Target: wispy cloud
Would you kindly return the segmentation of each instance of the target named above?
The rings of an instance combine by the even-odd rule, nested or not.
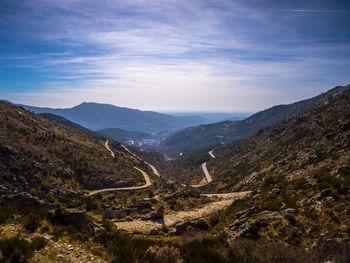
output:
[[[223,0],[218,3],[213,1],[169,1],[165,0],[141,1],[103,0],[99,1],[65,0],[52,2],[47,0],[29,0],[21,5],[11,4],[0,19],[0,33],[9,40],[8,49],[0,50],[0,70],[16,74],[24,79],[22,84],[15,81],[0,81],[0,88],[8,90],[16,86],[23,87],[4,94],[9,98],[24,103],[52,106],[70,106],[84,100],[104,102],[147,109],[186,110],[249,110],[260,109],[281,102],[288,102],[316,94],[333,85],[344,83],[347,79],[346,70],[349,66],[349,36],[345,29],[337,27],[333,20],[317,21],[295,20],[295,14],[277,14],[267,6],[253,6],[236,1]],[[290,12],[339,12],[335,10],[281,9]]]

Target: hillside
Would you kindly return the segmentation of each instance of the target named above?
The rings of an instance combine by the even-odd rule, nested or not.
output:
[[[241,121],[228,121],[194,127],[186,128],[171,135],[162,143],[163,148],[170,152],[189,152],[204,148],[208,148],[246,138],[255,134],[258,130],[268,126],[288,119],[298,114],[299,113],[312,107],[332,96],[338,92],[343,87],[336,87],[326,92],[313,98],[286,105],[279,105],[259,112]]]
[[[192,173],[197,173],[204,179],[203,170],[195,161],[190,165],[183,163],[188,180],[182,181],[182,176],[172,176],[181,183],[175,183],[165,177],[168,169],[180,170],[177,162],[171,163],[174,167],[163,167],[164,156],[157,153],[136,152],[132,153],[117,142],[109,144],[105,140],[60,118],[39,116],[6,102],[0,102],[0,173],[0,256],[11,262],[24,262],[29,259],[33,262],[259,262],[349,262],[350,190],[350,86],[333,90],[331,95],[291,118],[260,130],[256,135],[214,149],[215,158],[202,151],[205,160],[213,181],[202,187],[186,186],[180,182],[188,184],[199,183]],[[145,160],[160,168],[160,176],[156,175]]]
[[[9,103],[0,102],[0,120],[2,124],[0,128],[0,155],[2,191],[11,191],[15,189],[35,189],[52,188],[62,186],[72,190],[101,188],[105,186],[132,184],[143,180],[134,171],[133,166],[138,165],[138,161],[128,153],[121,150],[117,153],[118,157],[115,162],[111,161],[110,156],[104,145],[105,140],[81,129],[72,128],[75,125],[66,126],[58,123],[63,121],[57,118],[53,121],[26,111]]]
[[[234,205],[217,219],[221,222],[216,228],[222,230],[222,226],[229,227],[225,230],[235,236],[257,239],[279,240],[293,245],[309,248],[317,246],[326,241],[345,243],[350,241],[349,229],[350,223],[350,216],[349,211],[350,201],[350,86],[332,90],[332,95],[311,108],[286,121],[259,131],[255,136],[218,148],[214,151],[216,158],[209,161],[207,165],[214,181],[205,191],[210,191],[255,190],[255,195],[251,198]]]
[[[36,113],[50,113],[61,116],[73,122],[83,126],[91,130],[100,130],[110,128],[117,128],[134,131],[139,131],[149,133],[161,131],[172,131],[189,126],[198,125],[202,123],[206,123],[206,120],[197,116],[173,116],[150,111],[143,111],[134,109],[119,107],[107,104],[89,103],[83,103],[72,108],[60,109],[44,108],[22,105],[26,109]]]
[[[90,132],[90,130],[80,125],[68,120],[68,119],[65,118],[54,114],[48,113],[41,113],[37,115],[39,115],[49,120],[58,124],[61,124],[69,127],[87,132]]]

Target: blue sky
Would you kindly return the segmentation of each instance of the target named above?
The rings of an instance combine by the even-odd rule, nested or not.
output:
[[[0,0],[0,97],[19,103],[55,107],[69,107],[84,101],[94,101],[136,108],[167,111],[256,111],[278,104],[292,102],[319,94],[334,86],[350,84],[350,2],[333,0],[284,1],[240,0],[195,1],[139,0],[135,1],[117,0],[62,0],[58,1],[42,0]]]

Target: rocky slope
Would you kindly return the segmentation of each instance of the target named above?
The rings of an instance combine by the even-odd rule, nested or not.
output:
[[[340,88],[325,100],[321,101],[312,108],[282,123],[261,130],[253,137],[233,143],[215,150],[215,159],[208,161],[208,167],[215,181],[205,190],[210,191],[253,190],[256,194],[251,198],[235,204],[218,218],[218,228],[226,226],[226,231],[233,236],[254,239],[262,238],[283,241],[292,245],[310,248],[317,246],[324,241],[339,242],[343,244],[350,242],[350,134],[350,86]]]
[[[116,151],[117,159],[111,162],[110,154],[104,147],[105,139],[79,129],[72,128],[51,120],[33,114],[21,108],[5,102],[0,102],[0,166],[1,176],[0,181],[1,193],[24,190],[46,190],[56,187],[61,187],[73,190],[82,189],[95,189],[114,186],[133,185],[142,182],[142,178],[134,171],[133,166],[141,165],[139,161],[122,149]]]

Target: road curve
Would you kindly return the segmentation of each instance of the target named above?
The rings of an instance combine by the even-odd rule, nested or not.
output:
[[[209,173],[208,169],[207,168],[207,164],[206,162],[202,164],[202,169],[205,175],[207,182],[208,183],[212,182],[212,178],[210,174]]]
[[[109,140],[108,139],[105,143],[105,148],[110,152],[112,157],[115,158],[115,154],[114,153],[110,148],[108,144],[109,144]]]
[[[160,177],[160,175],[158,171],[155,166],[154,166],[148,162],[131,152],[125,145],[122,145],[123,149],[125,150],[133,156],[146,164],[150,167],[152,171],[156,176]]]
[[[147,188],[152,185],[150,178],[148,174],[142,170],[136,167],[133,168],[137,170],[143,175],[143,176],[145,180],[145,184],[144,184],[140,186],[125,187],[113,188],[107,188],[90,191],[87,196],[91,196],[99,193],[106,192],[117,191],[121,191],[138,190]]]
[[[213,155],[213,150],[212,150],[207,153],[214,159],[215,157],[214,153]]]
[[[88,196],[91,196],[102,192],[119,191],[139,190],[142,189],[147,188],[152,185],[152,183],[148,174],[142,170],[136,167],[133,168],[140,172],[143,175],[145,182],[146,183],[140,186],[125,187],[111,188],[107,188],[89,191]],[[105,143],[105,148],[110,152],[112,157],[115,158],[115,154],[114,153],[109,146],[109,141],[108,139]],[[128,151],[129,152],[131,153],[126,147],[125,147]]]
[[[158,171],[155,166],[154,166],[147,162],[145,162],[151,169],[156,176],[160,177],[160,175]]]
[[[207,168],[207,164],[205,161],[201,166],[207,182],[205,183],[193,185],[190,185],[190,187],[196,188],[204,186],[212,182],[212,178]],[[213,155],[213,150],[212,150],[207,153],[213,158],[215,158],[214,153]]]

